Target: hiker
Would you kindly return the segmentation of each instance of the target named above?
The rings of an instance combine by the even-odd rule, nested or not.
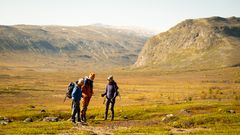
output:
[[[111,107],[112,117],[111,119],[113,122],[114,118],[114,109],[115,99],[117,95],[118,97],[118,88],[117,83],[113,80],[113,76],[111,75],[106,79],[108,80],[108,84],[106,85],[106,89],[105,93],[101,94],[102,98],[103,97],[106,95],[107,102],[106,103],[106,107],[105,111],[104,120],[107,120],[108,115],[108,111],[110,103],[111,103]]]
[[[82,96],[82,92],[81,88],[84,82],[84,80],[82,79],[78,79],[80,80],[76,81],[76,84],[73,89],[72,93],[71,97],[72,95],[72,119],[71,119],[73,123],[76,123],[75,118],[76,114],[77,116],[77,121],[80,122],[80,101]]]
[[[82,87],[82,102],[81,100],[82,105],[81,116],[81,120],[84,122],[86,122],[86,114],[87,108],[89,104],[91,98],[93,94],[93,81],[95,78],[95,73],[90,73],[90,75],[84,79],[84,83]]]

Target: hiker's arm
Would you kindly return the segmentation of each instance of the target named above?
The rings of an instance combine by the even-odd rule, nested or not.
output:
[[[88,96],[84,93],[86,93],[86,89],[84,85],[82,88],[82,97],[86,97]]]
[[[76,87],[74,87],[73,92],[71,94],[72,97],[74,98],[76,94]]]
[[[102,98],[103,97],[106,95],[107,91],[107,87],[106,85],[105,93],[101,94]]]

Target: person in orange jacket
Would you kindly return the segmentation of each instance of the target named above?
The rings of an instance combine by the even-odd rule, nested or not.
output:
[[[81,120],[84,122],[86,122],[86,114],[87,108],[89,104],[91,98],[93,94],[93,81],[95,78],[95,73],[90,73],[90,75],[84,79],[84,83],[82,87],[82,98],[81,102],[82,106],[81,115]]]

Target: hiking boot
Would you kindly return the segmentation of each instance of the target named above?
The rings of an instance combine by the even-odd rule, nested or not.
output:
[[[111,121],[115,120],[114,119],[114,113],[112,113]]]
[[[84,122],[87,122],[86,116],[84,116]]]
[[[107,118],[107,117],[105,117],[104,119],[106,122]]]

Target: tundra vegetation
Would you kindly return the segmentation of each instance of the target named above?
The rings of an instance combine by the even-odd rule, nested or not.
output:
[[[240,117],[239,113],[240,109],[240,67],[235,67],[211,70],[176,72],[145,71],[113,70],[112,72],[120,88],[120,93],[121,97],[117,97],[115,110],[116,116],[115,121],[103,121],[104,111],[103,99],[100,95],[104,90],[106,83],[107,72],[97,72],[94,87],[94,95],[90,103],[88,113],[88,125],[79,125],[75,126],[68,120],[71,115],[71,100],[67,100],[63,104],[63,101],[68,83],[86,75],[88,73],[75,71],[55,70],[45,71],[26,68],[14,68],[1,66],[0,79],[0,122],[1,120],[0,130],[1,134],[92,134],[96,133],[125,134],[139,133],[148,134],[172,134],[176,133],[191,134],[240,134]],[[48,122],[43,119],[47,117],[58,117],[57,122]],[[25,119],[31,118],[32,122]]]

